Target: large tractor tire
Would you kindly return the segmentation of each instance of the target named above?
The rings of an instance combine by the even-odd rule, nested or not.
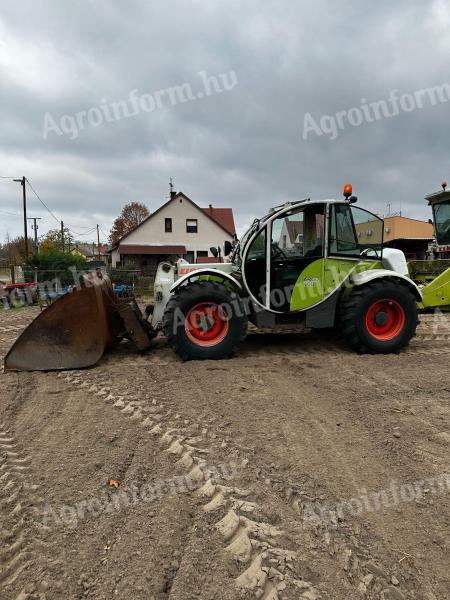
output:
[[[341,307],[341,330],[349,345],[360,353],[390,353],[398,351],[409,343],[410,339],[414,336],[418,322],[418,309],[416,299],[410,290],[404,285],[394,280],[377,280],[356,288],[345,298]]]
[[[239,295],[225,286],[211,281],[193,283],[180,289],[178,293],[168,302],[164,315],[164,332],[170,345],[183,360],[200,359],[221,359],[230,357],[237,351],[247,332],[247,318],[242,301]]]

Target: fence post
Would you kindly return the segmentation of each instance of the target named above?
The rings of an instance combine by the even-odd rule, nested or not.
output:
[[[34,283],[37,284],[38,280],[38,271],[36,266],[34,269]]]
[[[15,284],[15,269],[14,265],[10,265],[11,281],[12,284]]]

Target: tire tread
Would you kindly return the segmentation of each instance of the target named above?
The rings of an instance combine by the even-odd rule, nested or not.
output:
[[[369,347],[361,338],[356,327],[357,320],[359,317],[359,309],[365,297],[369,294],[376,290],[382,292],[386,282],[385,278],[384,283],[380,281],[372,281],[361,287],[353,290],[348,297],[343,300],[340,313],[340,321],[341,331],[349,346],[360,353],[366,353],[375,354],[381,352]],[[408,287],[392,277],[388,282],[400,285],[413,297]],[[415,328],[419,324],[418,313],[416,309],[414,330],[404,345],[406,345],[415,334]]]
[[[179,289],[169,301],[164,312],[163,325],[164,334],[170,347],[185,361],[191,358],[189,354],[181,346],[178,337],[174,332],[172,324],[175,316],[175,311],[186,298],[200,292],[207,292],[208,288],[217,293],[222,293],[225,291],[227,295],[231,295],[228,287],[213,281],[207,281],[205,282],[193,282]],[[208,360],[215,360],[231,358],[238,352],[241,343],[245,340],[247,333],[247,319],[240,320],[240,331],[235,343],[230,350],[220,356],[207,357]]]

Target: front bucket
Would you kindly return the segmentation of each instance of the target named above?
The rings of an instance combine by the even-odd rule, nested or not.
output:
[[[76,369],[91,366],[99,360],[107,348],[120,340],[124,333],[123,322],[117,310],[117,304],[109,278],[100,274],[93,274],[85,277],[83,285],[75,288],[46,308],[21,334],[5,357],[5,370],[24,371],[40,370],[38,371]]]

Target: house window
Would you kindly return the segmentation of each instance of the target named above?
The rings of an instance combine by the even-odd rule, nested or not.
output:
[[[165,218],[165,232],[172,232],[172,218]]]
[[[187,219],[186,222],[186,232],[189,233],[197,233],[198,231],[198,223],[197,219]]]
[[[197,258],[199,258],[208,257],[208,251],[197,251]]]

